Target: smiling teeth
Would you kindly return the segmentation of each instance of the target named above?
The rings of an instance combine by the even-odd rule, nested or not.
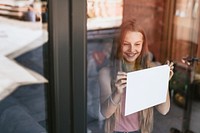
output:
[[[132,57],[133,56],[136,54],[128,54],[128,56]]]

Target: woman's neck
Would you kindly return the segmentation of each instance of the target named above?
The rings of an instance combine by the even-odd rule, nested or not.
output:
[[[123,61],[123,65],[126,72],[130,72],[136,69],[135,66],[135,62],[131,62]]]

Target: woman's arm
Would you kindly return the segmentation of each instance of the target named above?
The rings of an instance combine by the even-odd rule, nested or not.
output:
[[[165,115],[169,112],[170,106],[170,99],[169,92],[168,90],[167,95],[166,102],[163,103],[156,106],[156,108],[161,114]],[[170,72],[169,81],[171,79],[174,73],[173,70],[174,69],[173,62],[169,63],[171,62],[167,61],[167,65],[168,64],[170,68]]]
[[[163,103],[156,106],[156,108],[161,114],[166,115],[169,111],[170,107],[170,103],[169,90],[167,94],[166,102]]]
[[[100,92],[100,96],[101,112],[102,114],[105,118],[109,118],[116,110],[119,105],[119,104],[121,100],[121,96],[122,92],[121,94],[116,88],[116,91],[112,92],[111,85],[110,69],[108,68],[104,68],[99,72],[99,76]],[[125,88],[125,84],[124,87],[122,88]]]

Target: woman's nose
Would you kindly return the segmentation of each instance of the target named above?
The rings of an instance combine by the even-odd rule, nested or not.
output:
[[[131,52],[135,52],[136,51],[135,47],[131,45],[129,51]]]

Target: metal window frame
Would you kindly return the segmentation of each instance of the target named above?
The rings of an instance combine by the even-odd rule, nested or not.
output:
[[[48,120],[47,124],[48,128],[48,133],[86,133],[87,126],[86,122],[87,102],[87,93],[86,86],[87,72],[86,65],[87,61],[86,54],[87,45],[86,40],[86,1],[72,0],[61,0],[57,1],[53,0],[48,0],[48,16],[49,21],[48,25],[49,37],[49,43],[47,49],[47,60],[45,65],[46,69],[46,75],[50,81],[47,85],[47,108]]]

